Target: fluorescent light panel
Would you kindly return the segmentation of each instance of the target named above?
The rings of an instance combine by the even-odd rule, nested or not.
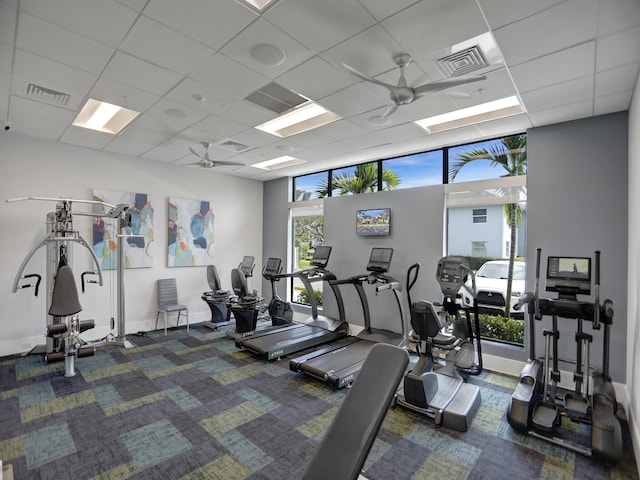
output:
[[[261,162],[251,165],[251,166],[265,170],[273,170],[286,167],[300,164],[307,162],[304,160],[289,156],[283,156],[276,158]]]
[[[85,104],[74,121],[72,125],[80,127],[111,134],[117,134],[129,124],[134,119],[141,113],[115,105],[90,98]]]
[[[416,121],[414,122],[430,133],[434,133],[472,125],[524,113],[524,110],[516,95],[494,101],[485,103],[435,116]]]
[[[240,2],[248,6],[254,10],[260,13],[266,9],[279,1],[280,0],[239,0]]]
[[[279,137],[284,138],[325,125],[334,121],[341,119],[342,117],[327,110],[319,104],[310,101],[299,107],[274,119],[257,126],[255,128]]]

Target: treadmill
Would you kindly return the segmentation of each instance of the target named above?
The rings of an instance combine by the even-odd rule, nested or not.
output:
[[[257,332],[251,336],[236,339],[236,346],[246,350],[268,361],[315,346],[334,341],[347,336],[349,327],[345,319],[343,303],[339,287],[332,282],[336,279],[334,274],[326,269],[331,251],[331,246],[317,246],[314,252],[310,268],[290,273],[279,274],[279,278],[295,277],[301,280],[308,294],[312,314],[305,322],[292,324],[262,332]],[[326,281],[335,295],[339,308],[339,318],[335,319],[324,315],[319,315],[312,284],[319,281]]]
[[[406,341],[404,320],[400,297],[401,285],[397,280],[386,274],[389,270],[393,252],[393,248],[372,248],[365,274],[331,282],[335,286],[350,284],[354,286],[358,294],[364,315],[364,328],[358,335],[345,338],[312,352],[290,360],[290,369],[322,381],[336,390],[352,383],[357,376],[373,346],[377,343],[383,343],[402,347]],[[400,333],[382,329],[372,328],[369,305],[363,283],[376,284],[376,292],[387,290],[393,291],[399,311]]]

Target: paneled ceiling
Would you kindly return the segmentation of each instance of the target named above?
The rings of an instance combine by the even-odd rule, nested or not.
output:
[[[640,1],[636,0],[279,0],[260,14],[236,0],[0,0],[0,120],[14,132],[180,166],[200,176],[204,169],[186,164],[199,161],[189,150],[204,151],[201,142],[211,142],[210,159],[240,162],[245,166],[220,166],[209,171],[265,180],[514,133],[536,126],[627,110],[640,66]],[[471,73],[485,75],[487,79],[427,95],[393,112],[387,125],[375,125],[370,118],[385,112],[390,93],[383,87],[362,81],[343,67],[343,62],[378,80],[396,85],[400,74],[392,59],[399,53],[408,53],[414,60],[404,69],[409,86],[446,78],[436,61],[469,45],[493,44],[492,54],[485,50],[487,65]],[[283,139],[258,130],[254,127],[278,115],[244,98],[272,81],[339,114],[342,120]],[[526,113],[431,135],[415,124],[415,120],[514,95],[519,96]],[[103,100],[142,112],[124,131],[115,136],[72,126],[75,116],[88,97]],[[250,165],[285,155],[305,160],[303,164],[267,172]]]

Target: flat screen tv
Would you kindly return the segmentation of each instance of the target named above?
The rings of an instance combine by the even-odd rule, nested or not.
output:
[[[356,215],[356,234],[359,236],[386,236],[390,235],[390,226],[391,212],[390,208],[379,208],[377,209],[365,209],[357,210]]]
[[[561,298],[575,298],[576,294],[586,295],[590,295],[591,291],[591,258],[587,257],[565,257],[549,256],[547,264],[546,287],[546,291],[555,292],[559,293]]]

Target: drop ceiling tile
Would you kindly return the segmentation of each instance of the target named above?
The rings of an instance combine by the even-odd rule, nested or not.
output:
[[[53,2],[49,0],[23,0],[19,3],[21,9],[41,18],[45,18],[50,22],[114,48],[118,46],[137,18],[138,12],[124,5],[113,1],[97,0],[57,0]]]
[[[257,15],[246,8],[233,1],[215,2],[208,0],[184,0],[177,2],[173,0],[154,0],[147,5],[144,11],[145,15],[214,49],[219,49],[246,27],[256,20]]]
[[[130,125],[122,132],[110,141],[103,149],[106,151],[134,156],[139,156],[150,150],[159,144],[165,141],[169,138],[167,135],[139,128],[134,125]]]
[[[194,148],[192,142],[175,137],[172,137],[142,155],[140,157],[165,163],[171,163],[179,159],[185,158],[190,155],[189,148]],[[198,160],[194,157],[194,162]]]
[[[260,17],[223,47],[220,52],[250,68],[272,79],[304,62],[314,55],[311,51],[275,26]],[[275,65],[266,65],[255,59],[252,55],[252,47],[264,44],[280,49],[284,55],[282,62]]]
[[[604,36],[634,26],[640,25],[640,3],[636,0],[600,0],[600,5],[598,23],[598,34]]]
[[[242,131],[246,130],[247,126],[216,115],[210,115],[186,130],[181,134],[200,141],[208,141],[212,143],[223,138],[232,137]]]
[[[341,64],[346,63],[366,74],[373,77],[390,70],[398,70],[392,58],[403,50],[381,26],[375,25],[324,52],[321,57],[338,69],[346,71]],[[359,81],[354,75],[353,80]]]
[[[166,98],[170,99],[190,107],[198,109],[208,113],[213,113],[222,106],[230,101],[229,97],[217,89],[203,84],[188,77],[184,79],[167,94]]]
[[[247,127],[254,127],[276,117],[275,113],[266,109],[254,105],[243,100],[235,100],[216,110],[216,115],[246,126]]]
[[[164,95],[183,78],[178,74],[122,52],[118,51],[111,60],[102,75],[107,78],[148,92],[157,95]]]
[[[104,77],[100,77],[95,84],[89,93],[89,97],[128,108],[141,113],[146,111],[158,101],[162,97],[109,79]]]
[[[603,71],[630,63],[640,62],[640,26],[628,29],[602,38],[598,39],[597,43],[596,58],[596,71]]]
[[[134,121],[135,125],[141,129],[148,130],[168,135],[172,133],[177,133],[191,126],[200,121],[208,115],[204,112],[191,108],[167,99],[163,99],[158,102],[146,112],[137,117]]]
[[[6,2],[0,2],[0,42],[9,45],[13,45],[15,36],[15,31],[17,11],[15,7],[10,5]]]
[[[494,137],[504,135],[520,133],[525,132],[533,126],[527,114],[521,114],[510,117],[487,122],[476,125],[476,127],[485,137]]]
[[[127,35],[119,49],[132,55],[178,73],[187,74],[213,55],[214,50],[147,17],[141,16]]]
[[[10,45],[6,44],[0,43],[0,72],[8,75],[12,72],[13,53],[13,49]]]
[[[117,2],[122,4],[126,6],[139,12],[142,11],[142,10],[147,2],[147,0],[116,0]]]
[[[625,92],[619,92],[611,95],[599,96],[595,98],[594,109],[595,115],[600,115],[628,110],[633,92],[633,90],[629,90]]]
[[[364,82],[359,82],[322,99],[322,105],[326,108],[344,118],[348,118],[380,107],[390,103],[389,95],[387,91],[379,86]]]
[[[94,74],[98,74],[102,71],[114,52],[114,49],[67,30],[28,14],[21,14],[16,44],[18,48]]]
[[[449,97],[454,104],[459,108],[463,108],[482,103],[484,103],[514,95],[518,93],[512,81],[509,72],[504,68],[486,73],[487,79],[464,85],[457,86],[443,91],[443,94]]]
[[[113,135],[108,134],[70,125],[67,128],[59,140],[63,143],[71,144],[99,150],[101,149],[113,139]]]
[[[409,53],[417,59],[430,53],[453,45],[486,32],[488,28],[475,2],[451,2],[447,0],[432,0],[418,3],[381,22],[382,27],[392,36],[405,52]]]
[[[353,83],[352,76],[343,69],[337,69],[325,61],[320,57],[317,56],[278,77],[275,81],[282,86],[291,90],[312,100],[318,100]]]
[[[237,98],[243,98],[253,91],[269,82],[269,78],[219,53],[211,58],[189,75],[189,77],[205,85],[218,90],[221,95],[226,95],[230,101]]]
[[[524,62],[592,39],[596,36],[597,24],[598,0],[569,0],[535,15],[528,17],[495,30],[494,34],[508,65],[514,66]],[[545,34],[541,34],[543,25]]]
[[[358,126],[346,120],[338,120],[327,125],[292,136],[291,139],[298,144],[306,148],[313,148],[318,146],[335,142],[339,140],[363,133],[365,130]]]
[[[0,122],[3,122],[7,120],[9,111],[9,95],[0,93]],[[2,85],[2,76],[0,73],[0,88]]]
[[[514,81],[521,93],[591,74],[595,71],[595,41],[590,41],[583,44],[525,62],[511,68]]]
[[[553,85],[522,94],[522,99],[525,105],[526,109],[529,113],[556,107],[562,105],[568,105],[588,100],[592,98],[594,85],[594,76],[586,76],[559,84]]]
[[[396,0],[392,1],[384,0],[360,0],[360,2],[378,21],[382,20],[417,2],[417,0]]]
[[[591,116],[593,112],[593,100],[589,99],[584,101],[578,102],[571,104],[565,104],[558,106],[553,106],[547,109],[538,110],[534,112],[529,112],[529,117],[531,120],[534,127],[574,120],[585,117]]]
[[[538,13],[565,1],[566,0],[538,0],[534,1],[526,0],[508,0],[508,4],[503,0],[477,0],[492,29],[495,29]]]
[[[320,53],[373,25],[376,20],[361,5],[357,0],[282,0],[264,14],[265,18],[293,37],[297,39],[315,53]]]
[[[97,76],[18,49],[15,55],[14,72],[12,86],[12,93],[18,95],[25,96],[27,86],[29,83],[71,95],[65,108],[74,110],[78,109],[85,97],[96,80]]]
[[[639,63],[633,63],[609,70],[596,73],[595,82],[595,96],[599,97],[616,93],[633,90],[638,77]]]
[[[252,147],[261,147],[272,144],[281,140],[280,138],[254,128],[249,128],[231,137],[232,140]]]
[[[61,136],[67,126],[72,122],[75,117],[75,113],[66,109],[23,98],[13,95],[10,101],[9,117],[12,124],[12,131],[28,135],[32,135],[34,131],[38,132],[38,137],[56,140]]]

